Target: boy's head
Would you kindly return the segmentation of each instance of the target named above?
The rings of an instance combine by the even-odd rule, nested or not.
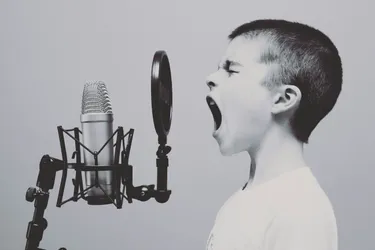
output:
[[[276,125],[289,129],[296,139],[304,143],[308,143],[309,136],[320,121],[332,110],[341,91],[342,79],[342,71],[341,60],[336,48],[329,38],[319,31],[304,24],[290,22],[283,20],[258,20],[238,26],[229,36],[230,43],[217,71],[208,77],[207,83],[211,90],[208,100],[218,129],[215,127],[214,137],[218,140],[222,154],[226,155],[246,151],[258,146],[270,127]]]

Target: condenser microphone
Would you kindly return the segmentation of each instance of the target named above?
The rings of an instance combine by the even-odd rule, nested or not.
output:
[[[101,81],[85,83],[83,90],[81,112],[81,130],[77,127],[65,129],[61,126],[57,127],[62,159],[55,158],[47,154],[42,155],[39,165],[39,171],[36,184],[38,188],[31,187],[27,190],[25,198],[30,202],[34,202],[34,210],[33,219],[28,224],[26,236],[26,245],[25,250],[42,250],[39,246],[44,231],[48,225],[47,220],[43,217],[50,195],[49,191],[54,188],[56,173],[61,171],[61,177],[56,206],[60,207],[70,201],[76,202],[81,199],[85,200],[90,205],[114,204],[117,209],[121,209],[124,198],[129,204],[136,200],[144,202],[152,198],[161,204],[168,201],[172,192],[168,187],[168,175],[169,159],[168,155],[171,151],[171,147],[167,143],[167,139],[171,126],[173,101],[172,90],[172,79],[169,60],[166,51],[160,50],[155,52],[151,69],[151,101],[154,125],[159,144],[156,154],[157,177],[156,184],[133,186],[133,166],[128,162],[134,133],[133,127],[125,133],[124,128],[120,126],[114,131],[113,126],[113,116],[112,107],[106,85]],[[64,200],[64,193],[68,170],[74,170],[76,174],[72,181],[74,187],[73,196]],[[73,139],[75,146],[72,156],[75,162],[69,162],[65,138]]]
[[[113,147],[113,141],[111,137],[113,134],[113,118],[112,107],[106,86],[104,82],[99,81],[95,82],[89,82],[84,85],[82,98],[81,119],[83,143],[91,152],[84,149],[83,152],[84,164],[87,165],[108,166],[112,165],[114,160]],[[93,205],[99,205],[112,203],[113,196],[114,192],[113,187],[113,173],[109,170],[102,171],[85,171],[85,187],[88,191],[86,197],[88,204]]]

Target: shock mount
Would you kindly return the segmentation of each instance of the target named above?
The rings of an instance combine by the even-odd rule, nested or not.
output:
[[[90,204],[86,194],[92,188],[100,188],[108,199],[108,204],[113,204],[117,209],[121,209],[123,204],[124,199],[129,203],[133,203],[133,199],[144,202],[152,198],[160,203],[164,203],[168,201],[172,191],[167,189],[168,165],[168,154],[171,150],[171,147],[166,145],[166,140],[159,140],[159,146],[156,153],[157,179],[156,189],[154,184],[149,185],[133,186],[133,166],[129,164],[129,157],[134,133],[134,129],[130,129],[125,135],[123,127],[119,127],[102,147],[99,151],[93,152],[80,142],[80,136],[82,133],[77,127],[65,130],[60,126],[57,127],[62,155],[62,160],[52,157],[47,154],[42,156],[39,166],[39,172],[36,184],[37,188],[33,187],[28,188],[25,199],[29,202],[34,202],[34,211],[33,218],[28,224],[26,236],[27,240],[25,250],[46,250],[39,247],[44,232],[48,225],[47,221],[44,217],[44,212],[47,207],[49,198],[49,191],[53,189],[57,172],[62,170],[62,173],[56,206],[60,207],[66,203],[72,201],[76,202],[81,199],[85,200]],[[98,158],[101,151],[116,135],[116,141],[114,145],[114,161],[112,165],[106,166],[98,165]],[[107,194],[98,181],[98,171],[113,171],[113,191],[111,195]],[[75,170],[75,177],[72,181],[74,187],[73,196],[65,200],[63,198],[67,175],[69,169]],[[75,150],[72,155],[72,159],[75,159],[75,163],[68,162],[65,140],[65,135],[74,140],[75,144]],[[96,176],[93,184],[84,189],[82,174],[83,171],[94,171]],[[95,165],[89,165],[82,163],[81,150],[82,148],[92,154],[95,160]],[[127,142],[125,146],[125,137],[127,137]],[[58,250],[66,250],[66,248],[61,248]],[[74,136],[69,133],[74,131]]]

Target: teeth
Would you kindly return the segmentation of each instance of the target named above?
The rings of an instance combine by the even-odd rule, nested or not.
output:
[[[212,98],[208,97],[207,99],[208,105],[213,106],[217,105],[216,104],[214,100]]]

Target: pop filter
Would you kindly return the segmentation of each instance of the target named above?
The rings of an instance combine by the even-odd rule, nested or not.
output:
[[[155,52],[153,59],[151,71],[151,91],[152,107],[153,119],[155,130],[158,136],[158,141],[160,145],[165,145],[167,142],[167,137],[171,126],[172,114],[173,103],[172,86],[172,80],[169,60],[167,55],[165,51],[160,50]]]

